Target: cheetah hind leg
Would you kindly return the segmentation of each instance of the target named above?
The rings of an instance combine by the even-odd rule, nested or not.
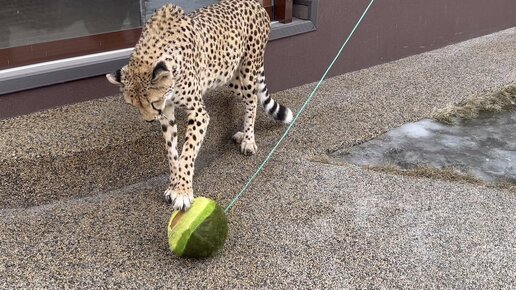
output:
[[[238,132],[233,135],[233,140],[241,146],[241,152],[245,155],[252,155],[256,153],[257,148],[254,135],[254,127],[257,103],[259,101],[263,110],[271,117],[277,121],[287,124],[291,122],[293,118],[293,114],[290,109],[280,104],[271,98],[266,86],[265,79],[264,68],[262,64],[258,70],[248,69],[241,67],[230,83],[230,87],[235,95],[243,100],[246,106],[246,112],[244,124],[244,132]],[[245,74],[250,71],[255,74]]]
[[[241,67],[235,75],[229,85],[235,95],[241,99],[245,105],[244,128],[243,132],[238,132],[233,136],[233,140],[240,145],[240,150],[243,155],[254,155],[257,151],[257,146],[255,142],[254,130],[254,126],[256,115],[257,102],[256,87],[255,77],[245,74],[245,68]]]

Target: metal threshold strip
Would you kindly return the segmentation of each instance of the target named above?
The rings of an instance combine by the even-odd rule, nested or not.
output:
[[[54,84],[101,75],[125,64],[133,48],[116,50],[63,59],[1,70],[0,71],[0,94],[4,94]]]

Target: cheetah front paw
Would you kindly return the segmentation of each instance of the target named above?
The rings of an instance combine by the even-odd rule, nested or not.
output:
[[[179,210],[184,211],[188,210],[191,205],[193,201],[193,190],[183,190],[175,189],[171,187],[169,187],[165,192],[165,198],[168,203],[173,205],[173,209],[175,210]]]
[[[241,144],[242,141],[244,137],[244,133],[242,132],[238,132],[234,134],[232,138],[235,143],[240,144]]]
[[[241,153],[248,156],[256,154],[257,150],[257,146],[254,140],[246,140],[244,137],[244,133],[242,132],[237,132],[237,133],[233,135],[233,140],[238,144],[240,144]]]
[[[247,156],[256,154],[257,150],[257,146],[255,142],[253,141],[243,140],[240,145],[241,145],[241,153]]]

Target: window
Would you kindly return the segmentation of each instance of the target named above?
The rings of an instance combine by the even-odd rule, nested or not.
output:
[[[272,12],[275,22],[273,22],[270,40],[282,38],[304,33],[316,30],[318,4],[318,0],[286,0],[282,1],[276,0],[263,0],[264,5],[272,4]]]
[[[144,0],[144,13],[146,20],[150,17],[154,10],[158,8],[167,3],[173,3],[183,8],[186,12],[190,12],[201,7],[209,5],[218,2],[218,0]],[[278,21],[284,23],[288,23],[292,21],[292,9],[293,5],[292,0],[258,0],[266,9],[272,21]]]
[[[0,84],[0,95],[26,89],[100,75],[124,65],[141,32],[142,23],[158,8],[167,3],[173,3],[182,7],[187,12],[218,2],[218,0],[47,0],[43,1],[23,0],[4,0],[0,12]],[[272,22],[271,40],[315,30],[316,15],[318,0],[259,0],[268,12]]]
[[[139,29],[141,25],[140,0],[49,0],[43,1],[21,0],[7,0],[0,10],[0,69],[13,67],[69,57],[123,48],[133,46],[139,35]]]
[[[218,2],[218,0],[143,0],[143,13],[146,19],[148,19],[156,9],[168,3],[172,3],[179,6],[187,13],[191,12],[199,8]]]
[[[272,21],[277,21],[281,23],[290,23],[292,20],[292,11],[293,5],[292,0],[260,0],[259,2],[265,7]]]

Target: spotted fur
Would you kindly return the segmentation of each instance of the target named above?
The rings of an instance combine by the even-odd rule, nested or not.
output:
[[[156,11],[146,24],[128,64],[121,69],[107,76],[109,81],[120,86],[125,101],[138,109],[144,119],[148,121],[159,120],[166,143],[170,172],[170,185],[165,193],[166,198],[176,209],[187,210],[193,199],[192,181],[194,173],[194,163],[208,126],[210,118],[205,108],[202,97],[208,90],[227,84],[236,96],[242,99],[246,107],[245,111],[244,130],[235,134],[234,140],[239,143],[241,152],[247,155],[254,154],[257,150],[254,133],[256,110],[259,102],[264,110],[276,120],[286,123],[292,121],[292,112],[287,108],[277,103],[270,97],[265,83],[264,64],[264,55],[270,29],[270,20],[264,8],[254,0],[223,0],[218,3],[186,15],[181,8],[173,5],[166,5]],[[188,120],[184,145],[179,156],[177,149],[177,128],[174,111],[176,107],[186,111]]]

